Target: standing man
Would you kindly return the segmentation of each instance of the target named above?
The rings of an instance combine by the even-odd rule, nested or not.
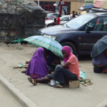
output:
[[[72,14],[72,18],[73,18],[77,17],[75,15],[75,11],[73,11]]]
[[[60,23],[60,15],[58,15],[58,17],[56,21],[56,24],[59,25]]]
[[[72,12],[72,17],[69,19],[71,20],[75,18],[76,18],[75,13],[75,11]]]

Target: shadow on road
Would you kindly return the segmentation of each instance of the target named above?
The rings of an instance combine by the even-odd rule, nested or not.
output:
[[[90,55],[80,55],[78,59],[80,60],[78,61],[87,61],[85,60],[91,61],[92,60]]]

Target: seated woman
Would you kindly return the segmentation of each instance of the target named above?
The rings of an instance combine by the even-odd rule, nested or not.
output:
[[[69,46],[65,46],[62,48],[62,52],[64,56],[64,64],[62,65],[58,65],[55,67],[55,71],[54,72],[52,76],[52,74],[48,75],[45,77],[38,79],[34,79],[32,80],[31,78],[32,83],[35,85],[38,83],[40,83],[51,79],[52,78],[56,81],[60,82],[60,86],[59,84],[60,87],[65,87],[66,81],[66,80],[70,81],[68,80],[78,80],[79,76],[79,66],[78,61],[75,55],[71,53],[71,50]]]
[[[45,58],[45,56],[44,56],[46,52],[45,53],[45,49],[40,47],[41,48],[37,48],[36,52],[35,52],[30,61],[26,72],[27,75],[34,79],[38,79],[43,77],[47,75],[48,73],[48,68]]]
[[[55,54],[48,50],[44,48],[45,52],[45,56],[46,62],[48,66],[49,72],[47,73],[51,73],[54,69],[56,65],[56,64],[60,64],[60,58],[55,55]],[[31,61],[26,61],[26,65],[28,66],[30,62]],[[26,73],[26,71],[22,71],[22,73]]]
[[[92,61],[94,66],[94,72],[97,73],[107,73],[107,48],[106,50],[102,52],[102,53],[95,57],[94,57]]]
[[[57,65],[55,69],[54,76],[53,75],[54,80],[60,82],[60,86],[58,87],[65,87],[66,83],[66,79],[67,81],[72,80],[78,80],[79,76],[79,64],[77,58],[74,54],[71,53],[71,50],[69,46],[65,46],[62,48],[62,52],[64,57],[64,64],[60,65]]]

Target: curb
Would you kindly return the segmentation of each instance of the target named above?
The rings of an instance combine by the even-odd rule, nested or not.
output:
[[[2,76],[0,74],[0,81],[3,86],[13,95],[16,100],[18,100],[19,103],[24,107],[39,107],[37,105],[28,98],[21,92],[12,84]]]
[[[107,99],[105,100],[101,103],[96,106],[97,107],[107,107]]]

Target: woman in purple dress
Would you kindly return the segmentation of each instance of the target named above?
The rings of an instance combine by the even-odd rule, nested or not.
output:
[[[45,58],[45,53],[46,53],[45,49],[40,47],[41,48],[37,48],[36,52],[34,54],[31,59],[29,63],[28,70],[27,68],[26,74],[32,78],[33,79],[38,79],[43,77],[47,75],[48,73],[48,68]]]

